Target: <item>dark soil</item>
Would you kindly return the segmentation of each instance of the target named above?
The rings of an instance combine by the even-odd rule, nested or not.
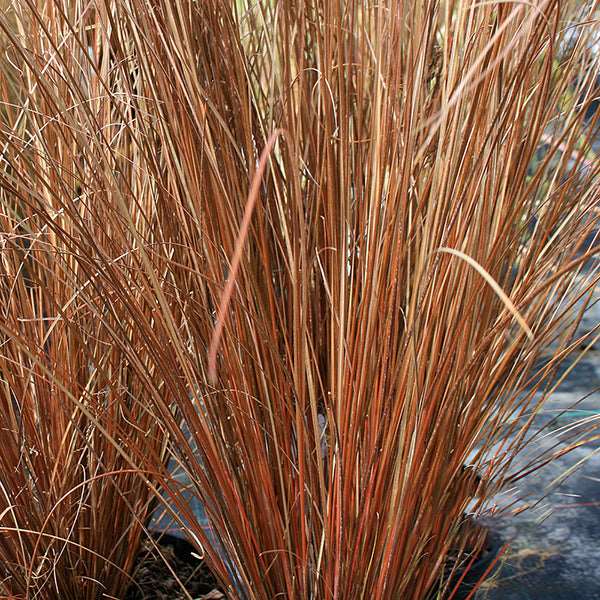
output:
[[[160,551],[156,550],[152,541],[148,539],[144,541],[136,562],[134,581],[127,590],[124,600],[179,600],[187,597],[181,589],[181,585],[173,575],[172,570],[194,600],[225,600],[225,596],[220,590],[216,580],[203,561],[193,556],[194,548],[185,541],[169,535],[164,534],[153,538]]]
[[[452,600],[465,600],[472,596],[473,588],[479,584],[491,565],[495,562],[503,544],[501,538],[496,534],[484,528],[485,534],[485,540],[483,546],[465,574],[463,569],[458,569],[458,571],[451,580],[450,589],[452,590],[458,581],[461,581]]]

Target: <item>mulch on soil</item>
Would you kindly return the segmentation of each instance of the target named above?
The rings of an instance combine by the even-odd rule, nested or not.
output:
[[[125,596],[125,600],[182,600],[188,597],[183,592],[180,584],[174,576],[173,571],[193,600],[225,600],[226,596],[220,590],[216,580],[203,561],[193,556],[194,548],[185,541],[169,535],[164,534],[160,537],[155,536],[154,541],[159,548],[160,554],[155,548],[153,543],[147,539],[143,543],[137,558],[135,571],[133,577],[135,582],[130,585]]]

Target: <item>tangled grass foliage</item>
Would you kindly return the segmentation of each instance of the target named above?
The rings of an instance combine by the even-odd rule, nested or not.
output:
[[[591,149],[599,118],[585,114],[598,90],[597,1],[535,0],[531,2],[294,0],[5,0],[0,21],[3,54],[0,90],[1,352],[0,556],[4,594],[25,598],[121,598],[159,485],[233,599],[452,598],[457,578],[482,541],[465,523],[465,509],[485,512],[493,495],[511,480],[511,463],[527,442],[534,415],[551,391],[552,376],[560,362],[578,349],[575,328],[599,272],[588,265],[594,249],[584,244],[597,224],[600,166]],[[212,533],[191,513],[181,489],[165,470],[169,455],[186,472],[206,510]],[[542,352],[550,346],[551,358],[535,370]]]

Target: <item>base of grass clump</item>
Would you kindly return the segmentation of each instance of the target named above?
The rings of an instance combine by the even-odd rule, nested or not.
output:
[[[136,559],[136,564],[132,583],[127,590],[123,600],[182,600],[191,596],[194,600],[225,600],[227,597],[206,563],[198,557],[193,545],[184,539],[168,534],[156,532],[152,534],[152,539],[145,540]],[[457,569],[448,588],[451,592],[452,600],[466,600],[472,597],[473,591],[495,561],[501,546],[499,538],[487,529],[483,531],[484,541],[480,549],[475,553],[463,557],[463,567]],[[482,527],[474,522],[468,524],[476,529]],[[437,593],[433,593],[431,600],[438,599]],[[457,558],[450,557],[450,564]]]
[[[203,560],[197,558],[193,546],[184,540],[167,534],[154,534],[152,539],[145,540],[137,557],[133,580],[125,595],[125,600],[175,600],[189,598],[188,594],[195,600],[217,600],[226,598],[217,583],[216,579]],[[187,593],[182,590],[182,584]]]
[[[500,556],[504,549],[502,540],[498,534],[468,517],[468,526],[473,527],[474,531],[478,530],[482,539],[477,550],[468,547],[461,557],[461,563],[450,577],[450,584],[446,587],[448,591],[444,597],[449,597],[453,600],[472,600],[481,583],[491,575]],[[451,570],[454,562],[458,559],[450,555],[446,569]],[[438,596],[434,593],[432,599],[438,600]]]

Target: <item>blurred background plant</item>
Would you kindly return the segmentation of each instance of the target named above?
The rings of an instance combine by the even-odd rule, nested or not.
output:
[[[7,594],[70,598],[85,580],[87,593],[119,597],[146,521],[155,482],[186,524],[186,531],[232,598],[452,598],[458,578],[482,546],[483,533],[469,526],[464,512],[485,513],[495,493],[517,477],[509,468],[528,440],[533,417],[552,390],[553,372],[566,357],[597,336],[595,329],[576,340],[575,329],[598,277],[597,268],[582,270],[596,250],[586,244],[598,223],[599,167],[590,144],[598,129],[598,115],[585,119],[595,91],[599,59],[590,42],[596,30],[597,4],[546,0],[523,3],[426,0],[419,2],[156,0],[14,0],[2,17],[4,64],[0,186],[3,226],[3,446],[2,556]],[[195,517],[178,483],[165,475],[166,445],[171,459],[191,482],[207,518]],[[552,448],[519,474],[552,459]],[[582,432],[573,432],[572,447],[581,443]]]

